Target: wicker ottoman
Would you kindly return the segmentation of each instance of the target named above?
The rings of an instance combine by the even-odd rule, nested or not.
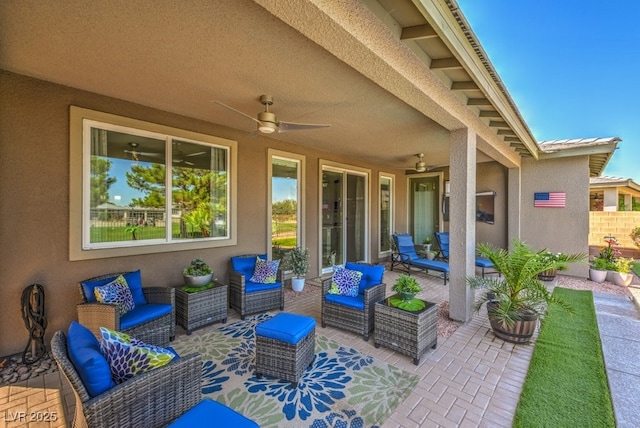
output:
[[[282,312],[256,326],[256,368],[255,373],[258,378],[267,375],[292,382],[293,388],[297,388],[297,384],[306,368],[311,366],[314,358],[315,346],[315,318],[306,316]]]

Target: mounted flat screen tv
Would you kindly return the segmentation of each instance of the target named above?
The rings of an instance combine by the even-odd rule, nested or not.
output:
[[[494,203],[496,192],[492,191],[487,191],[485,192],[480,192],[476,193],[476,221],[482,222],[490,224],[494,224],[495,208]],[[443,211],[443,221],[449,221],[449,195],[445,195],[443,199],[442,209]]]

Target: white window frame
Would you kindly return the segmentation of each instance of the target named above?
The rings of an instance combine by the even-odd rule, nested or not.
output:
[[[381,207],[382,201],[382,190],[381,186],[383,178],[390,181],[389,199],[389,228],[390,230],[387,239],[391,239],[391,234],[394,233],[395,227],[395,175],[387,173],[379,172],[378,177],[378,234],[382,235]],[[391,254],[392,244],[389,250],[384,251],[380,248],[380,244],[378,244],[378,255],[380,259]]]
[[[94,259],[207,248],[231,246],[237,244],[237,173],[237,142],[213,136],[92,110],[71,106],[70,111],[70,199],[69,260]],[[169,238],[160,240],[141,240],[134,243],[115,242],[111,245],[86,245],[82,238],[86,235],[90,212],[88,199],[90,146],[85,140],[87,124],[93,123],[106,124],[111,128],[125,131],[130,130],[140,134],[148,135],[161,139],[179,139],[228,149],[228,186],[227,207],[228,233],[227,237],[211,239],[183,240],[176,241]],[[170,189],[167,199],[171,199]],[[170,209],[167,215],[171,215]]]

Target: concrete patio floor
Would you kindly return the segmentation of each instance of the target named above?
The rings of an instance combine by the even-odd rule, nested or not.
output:
[[[330,327],[320,328],[320,288],[309,283],[306,292],[299,294],[288,291],[285,306],[287,311],[313,316],[318,322],[317,333],[359,350],[419,376],[419,383],[411,394],[384,423],[382,427],[413,427],[422,426],[437,427],[510,427],[532,354],[534,345],[513,345],[494,337],[484,310],[477,314],[447,339],[438,338],[437,349],[428,351],[421,359],[419,365],[414,365],[411,358],[383,347],[375,349],[372,337],[367,343],[360,336]],[[640,349],[640,322],[637,309],[631,299],[595,293],[595,300],[618,427],[640,426],[639,415],[635,400],[639,396],[640,374],[637,356]],[[59,427],[70,426],[75,402],[70,386],[56,372],[18,384],[0,387],[0,421],[8,427]],[[438,277],[417,274],[416,277],[424,288],[419,297],[437,303],[448,300],[448,289]],[[398,273],[388,271],[384,273],[389,296]],[[47,413],[57,420],[48,422],[29,421],[29,416],[42,417]],[[240,318],[230,309],[228,322],[234,322]],[[178,327],[178,335],[187,333]],[[205,328],[218,328],[220,323]]]

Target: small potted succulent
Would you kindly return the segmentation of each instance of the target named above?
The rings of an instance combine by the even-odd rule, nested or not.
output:
[[[204,286],[208,284],[212,281],[213,273],[212,269],[208,266],[206,262],[200,258],[196,258],[191,261],[190,265],[183,270],[185,285],[194,286]]]
[[[420,292],[422,289],[415,278],[402,274],[396,281],[392,289],[394,291],[400,296],[403,301],[410,301],[414,299],[416,294]]]

